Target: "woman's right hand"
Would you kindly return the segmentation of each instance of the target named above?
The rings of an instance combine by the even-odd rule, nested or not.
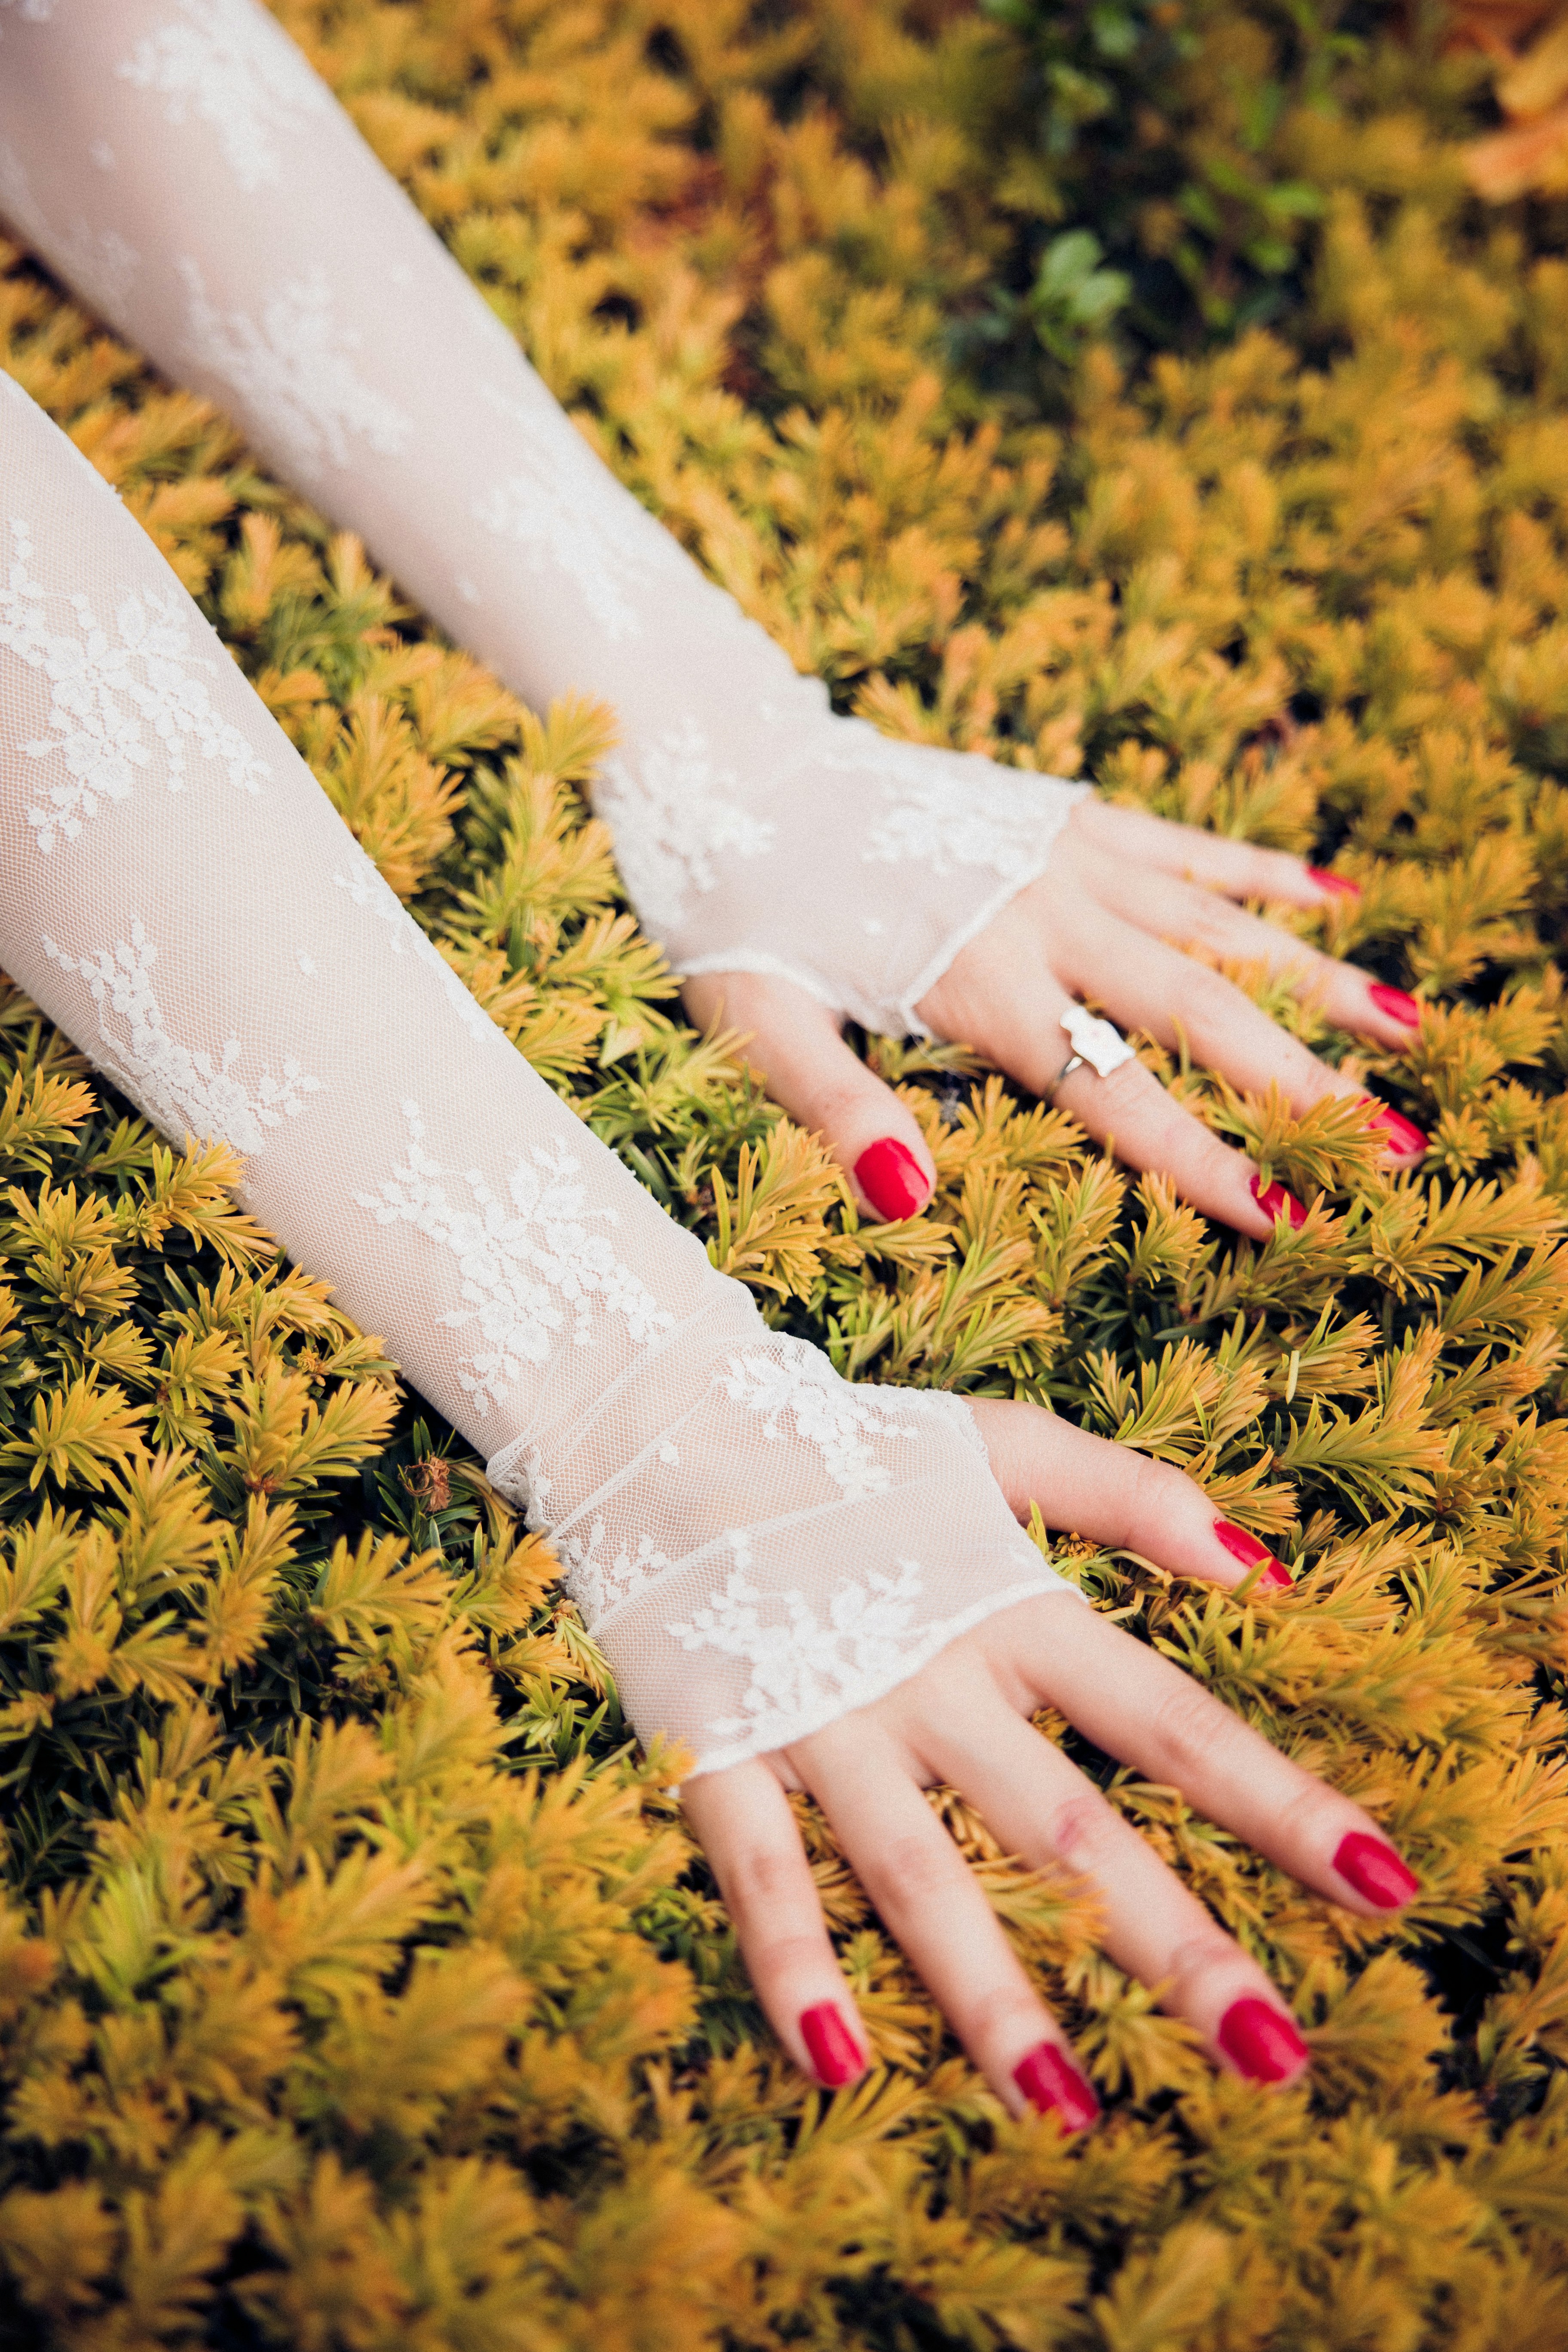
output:
[[[785,1790],[805,1789],[816,1801],[871,1901],[977,2067],[1013,2114],[1048,2109],[1068,2131],[1094,2120],[1097,2095],[922,1790],[947,1782],[981,1813],[1004,1848],[1030,1866],[1078,1873],[1100,1902],[1105,1951],[1194,2032],[1220,2066],[1263,2086],[1294,2080],[1310,2057],[1283,1994],[1090,1780],[1028,1720],[1051,1706],[1105,1752],[1163,1786],[1334,1904],[1365,1920],[1389,1916],[1418,1894],[1418,1883],[1370,1815],[1287,1759],[1176,1666],[1066,1593],[1024,1600],[953,1641],[921,1671],[872,1705],[774,1754],[687,1782],[683,1804],[724,1895],[757,1996],[780,2042],[812,2079],[835,2088],[862,2074],[874,2050],[837,1958]],[[1020,1518],[1037,1500],[1047,1523],[1147,1557],[1176,1574],[1232,1587],[1253,1576],[1256,1603],[1266,1609],[1290,1580],[1257,1541],[1222,1519],[1186,1475],[1026,1404],[976,1402],[974,1409],[996,1480]]]

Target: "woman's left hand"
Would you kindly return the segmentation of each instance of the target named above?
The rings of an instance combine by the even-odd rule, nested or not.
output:
[[[831,2088],[856,2079],[873,2048],[835,1953],[785,1790],[803,1787],[816,1800],[878,1913],[992,2088],[1014,2114],[1049,2108],[1068,2130],[1094,2120],[1096,2092],[923,1790],[947,1782],[978,1811],[1003,1848],[1032,1867],[1076,1873],[1099,1901],[1106,1953],[1151,1989],[1226,2071],[1265,2086],[1289,2083],[1306,2070],[1310,2052],[1279,1989],[1093,1782],[1030,1723],[1032,1715],[1054,1707],[1100,1749],[1165,1788],[1333,1904],[1363,1919],[1387,1918],[1417,1893],[1417,1883],[1376,1822],[1352,1801],[1287,1759],[1185,1673],[1067,1593],[1019,1601],[945,1646],[928,1666],[879,1699],[774,1754],[688,1782],[683,1803],[723,1893],[756,1993],[781,2042],[805,2072]],[[1262,1607],[1290,1581],[1260,1545],[1219,1517],[1195,1484],[1178,1470],[1083,1433],[1031,1405],[977,1402],[975,1412],[997,1481],[1020,1518],[1037,1499],[1047,1519],[1195,1579],[1233,1586],[1252,1574]]]

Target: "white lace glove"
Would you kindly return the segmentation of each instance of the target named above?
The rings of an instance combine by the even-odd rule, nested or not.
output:
[[[416,1387],[490,1458],[490,1475],[553,1538],[639,1733],[679,1738],[710,1772],[794,1740],[900,1684],[963,1629],[1059,1582],[1011,1517],[960,1399],[846,1385],[815,1349],[768,1331],[747,1291],[724,1276],[516,1054],[389,891],[163,560],[89,465],[8,377],[0,376],[0,525],[8,539],[0,613],[0,960],[47,1013],[172,1139],[222,1137],[247,1159],[246,1202],[395,1355]]]
[[[80,295],[178,382],[208,393],[280,474],[362,538],[417,603],[529,701],[588,690],[616,707],[624,738],[597,797],[638,916],[683,975],[739,971],[785,976],[837,1012],[892,1034],[922,1030],[916,1003],[1006,901],[1037,874],[1081,787],[896,742],[830,711],[826,695],[712,583],[591,452],[487,306],[258,0],[56,0],[49,9],[5,11],[0,101],[0,210]]]
[[[1364,1813],[1321,1788],[1096,1612],[1024,1603],[1063,1588],[1015,1525],[961,1402],[843,1385],[814,1350],[779,1339],[509,1048],[387,892],[148,543],[56,432],[10,388],[0,389],[0,522],[12,540],[0,635],[0,957],[170,1135],[224,1135],[247,1157],[247,1201],[391,1349],[557,1542],[639,1730],[678,1737],[700,1760],[687,1810],[727,1899],[754,1984],[784,2047],[824,2084],[852,2080],[867,2053],[780,1776],[810,1789],[872,1901],[999,2096],[1081,2127],[1096,2100],[919,1784],[944,1778],[1031,1866],[1089,1873],[1108,1944],[1234,2072],[1273,2084],[1298,2077],[1308,2053],[1266,1979],[1069,1761],[1020,1720],[1046,1707],[1365,1919],[1407,1902],[1417,1885]],[[1090,804],[1040,872],[1073,790],[883,740],[827,706],[605,473],[302,62],[250,0],[0,0],[0,209],[81,293],[178,379],[210,390],[284,475],[362,533],[414,597],[531,699],[587,688],[621,710],[626,743],[605,797],[636,897],[686,971],[757,974],[725,985],[795,1003],[773,973],[880,1028],[909,1027],[928,987],[933,1021],[984,1045],[962,1000],[975,952],[1037,982],[1007,993],[1029,1055],[997,1057],[1036,1087],[1056,1082],[1075,993],[1153,1027],[1210,980],[1175,960],[1151,989],[1152,942],[1187,878],[1310,906],[1330,895],[1296,862]],[[992,1405],[985,1423],[1014,1495],[1048,1494],[1066,1524],[1211,1581],[1289,1581],[1190,1481],[1026,1406]],[[1139,1066],[1061,1081],[1125,1150],[1142,1116],[1150,1165],[1181,1167],[1171,1105]],[[1265,1235],[1279,1214],[1242,1161],[1186,1120],[1189,1196]],[[1229,1074],[1246,1084],[1291,1046],[1250,1008]],[[1036,932],[1067,935],[1079,913],[1077,954],[1046,969]],[[1234,908],[1220,945],[1260,944]],[[1303,1100],[1338,1082],[1297,1066]]]

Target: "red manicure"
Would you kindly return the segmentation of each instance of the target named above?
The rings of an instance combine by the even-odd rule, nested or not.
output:
[[[1323,869],[1309,866],[1307,870],[1310,877],[1321,887],[1336,894],[1359,898],[1362,894],[1362,887],[1350,877]]]
[[[1288,1213],[1292,1229],[1298,1229],[1305,1223],[1308,1213],[1304,1205],[1277,1181],[1263,1189],[1260,1177],[1255,1174],[1249,1182],[1252,1195],[1265,1214],[1277,1221],[1282,1213]]]
[[[1396,1156],[1407,1158],[1424,1156],[1428,1148],[1428,1139],[1425,1132],[1402,1115],[1368,1095],[1363,1099],[1374,1106],[1369,1118],[1369,1124],[1384,1131]]]
[[[1044,2041],[1028,2053],[1014,2071],[1014,2079],[1021,2093],[1039,2113],[1055,2113],[1066,2132],[1082,2130],[1096,2120],[1100,2111],[1099,2101],[1089,2082],[1058,2045]]]
[[[886,1222],[897,1222],[913,1215],[925,1204],[930,1190],[924,1172],[911,1152],[901,1142],[887,1137],[870,1144],[855,1163],[854,1177],[879,1218]]]
[[[1418,1027],[1420,1021],[1420,1006],[1415,999],[1406,992],[1381,983],[1369,985],[1368,993],[1373,1003],[1389,1017],[1409,1027]]]
[[[801,2013],[798,2026],[819,2082],[826,2087],[837,2089],[849,2083],[864,2072],[865,2062],[837,2008],[832,2003],[821,2003]]]
[[[1258,1538],[1236,1524],[1218,1518],[1213,1527],[1215,1537],[1231,1556],[1249,1568],[1267,1561],[1258,1580],[1261,1584],[1289,1590],[1293,1583],[1289,1572]]]
[[[1234,2002],[1222,2018],[1217,2035],[1218,2044],[1245,2077],[1257,2082],[1280,2082],[1297,2072],[1309,2058],[1307,2048],[1289,2019],[1260,1998],[1246,1998]]]
[[[1360,1895],[1380,1907],[1392,1910],[1408,1902],[1419,1890],[1419,1882],[1389,1843],[1366,1832],[1351,1832],[1343,1838],[1334,1855],[1334,1868]]]

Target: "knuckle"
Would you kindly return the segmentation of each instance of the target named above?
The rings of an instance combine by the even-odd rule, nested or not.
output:
[[[1346,1801],[1319,1780],[1292,1765],[1288,1769],[1300,1774],[1299,1785],[1275,1805],[1276,1832],[1285,1844],[1309,1853],[1321,1848],[1331,1851],[1346,1827]],[[1363,1827],[1364,1818],[1358,1814],[1349,1826]]]
[[[1280,1080],[1288,1095],[1310,1102],[1330,1089],[1323,1083],[1331,1075],[1315,1055],[1298,1040],[1286,1039],[1278,1055]]]
[[[1268,898],[1297,886],[1301,878],[1298,862],[1279,852],[1253,847],[1247,850],[1241,863],[1241,886],[1246,896]]]
[[[1139,1530],[1168,1535],[1179,1516],[1184,1517],[1201,1493],[1193,1481],[1178,1469],[1130,1447],[1126,1449],[1129,1465],[1127,1523]]]
[[[1195,1997],[1218,1976],[1233,1971],[1237,1962],[1248,1966],[1233,1940],[1216,1929],[1211,1933],[1198,1933],[1177,1943],[1171,1951],[1162,1975],[1167,1988],[1166,2001],[1178,2012],[1195,2005]]]
[[[799,1905],[804,1857],[783,1847],[748,1847],[729,1859],[723,1873],[725,1900],[735,1917],[738,1930],[744,1935],[750,1919],[776,1917],[784,1906]]]
[[[1097,1129],[1115,1136],[1119,1144],[1135,1145],[1141,1159],[1189,1150],[1194,1142],[1213,1143],[1207,1130],[1169,1094],[1157,1077],[1140,1064],[1125,1064],[1096,1085],[1092,1117]]]
[[[999,1980],[976,1990],[966,2003],[964,2024],[966,2038],[982,2047],[1034,2042],[1048,2033],[1050,2019],[1037,1997],[1025,1985]]]
[[[1160,1465],[1131,1445],[1117,1444],[1119,1477],[1104,1482],[1104,1515],[1107,1533],[1113,1541],[1136,1543],[1142,1528],[1148,1524],[1157,1508],[1158,1469]]]
[[[953,1851],[939,1827],[935,1840],[914,1833],[892,1838],[877,1853],[860,1864],[860,1872],[879,1912],[890,1925],[894,1918],[910,1916],[952,1894]]]
[[[1139,1512],[1159,1508],[1169,1499],[1168,1492],[1172,1480],[1181,1475],[1152,1456],[1130,1446],[1125,1449],[1129,1466],[1131,1497]]]
[[[1058,1806],[1050,1822],[1050,1844],[1064,1862],[1089,1874],[1116,1843],[1122,1827],[1121,1820],[1108,1801],[1096,1791],[1087,1790]]]
[[[839,1058],[840,1048],[834,1043],[826,1048],[835,1056],[832,1068],[815,1072],[809,1088],[812,1108],[818,1126],[829,1131],[863,1127],[868,1116],[889,1131],[896,1127],[901,1136],[909,1123],[903,1111],[889,1100],[881,1081],[857,1066],[844,1066]]]
[[[1237,1722],[1226,1707],[1198,1684],[1184,1676],[1155,1704],[1150,1720],[1150,1758],[1163,1779],[1181,1788],[1204,1776],[1214,1760],[1233,1738]]]
[[[755,1980],[765,1979],[775,1984],[786,1978],[819,1969],[826,1955],[831,1960],[833,1956],[826,1934],[757,1935],[742,1932],[741,1938],[748,1969]]]

